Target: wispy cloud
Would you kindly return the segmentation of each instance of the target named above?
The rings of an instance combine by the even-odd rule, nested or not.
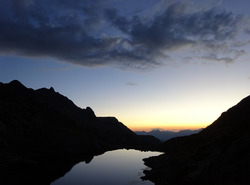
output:
[[[61,68],[39,68],[38,70],[46,72],[50,72],[61,71],[67,71],[72,70],[72,67],[63,67]]]
[[[139,84],[132,82],[126,82],[126,85],[131,86],[137,86]]]
[[[155,13],[151,18],[146,18],[142,15],[134,13],[134,15],[121,13],[119,6],[112,6],[115,1],[85,0],[86,1],[76,0],[63,1],[57,0],[45,0],[41,1],[37,0],[0,0],[0,53],[21,55],[28,56],[49,56],[60,60],[85,66],[113,65],[130,68],[140,68],[138,69],[157,67],[169,59],[172,52],[181,51],[187,47],[195,51],[199,49],[202,56],[198,56],[210,60],[219,61],[232,62],[243,53],[237,47],[233,48],[230,45],[238,43],[235,39],[241,26],[242,16],[236,15],[231,12],[220,9],[216,6],[213,8],[202,10],[190,11],[190,4],[185,1],[177,3],[170,3],[163,9],[159,13]],[[250,30],[244,30],[248,33]]]

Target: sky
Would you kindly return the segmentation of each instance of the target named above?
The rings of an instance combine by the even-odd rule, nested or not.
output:
[[[250,94],[250,2],[246,0],[121,0],[42,0],[0,0],[0,81],[4,83],[17,79],[27,87],[35,89],[44,87],[48,88],[52,87],[58,92],[66,96],[81,108],[91,107],[98,116],[114,116],[132,130],[146,130],[155,129],[172,130],[204,128],[217,119],[222,113]]]

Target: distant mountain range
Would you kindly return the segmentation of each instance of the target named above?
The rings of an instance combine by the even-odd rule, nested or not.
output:
[[[90,161],[94,155],[97,155],[109,150],[125,148],[130,148],[144,150],[152,150],[161,142],[152,136],[138,136],[115,118],[113,117],[97,117],[94,112],[90,107],[83,109],[76,106],[71,100],[55,91],[53,88],[48,89],[44,88],[34,90],[26,87],[18,81],[15,80],[7,84],[0,83],[0,184],[38,184],[50,184],[50,182],[64,174],[68,170],[78,161]]]
[[[181,130],[177,132],[173,131],[164,130],[154,129],[154,130],[146,132],[147,131],[135,131],[136,134],[141,135],[151,135],[157,138],[162,141],[166,141],[172,138],[177,137],[190,135],[195,134],[201,131],[203,129],[191,130]]]
[[[174,138],[163,143],[159,148],[166,153],[157,157],[152,157],[145,160],[146,165],[153,169],[145,172],[146,176],[143,178],[153,181],[157,185],[169,184],[170,185],[234,185],[249,185],[250,163],[250,96],[248,96],[227,111],[221,114],[221,116],[209,126],[200,132],[193,135]]]

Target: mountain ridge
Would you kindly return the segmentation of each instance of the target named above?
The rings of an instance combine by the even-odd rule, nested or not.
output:
[[[64,169],[68,169],[78,161],[87,161],[95,155],[98,155],[107,151],[112,150],[125,148],[129,149],[150,150],[155,150],[160,143],[156,138],[150,137],[145,138],[137,135],[114,117],[97,117],[94,112],[90,107],[83,109],[75,105],[71,100],[52,89],[42,88],[35,90],[24,86],[21,82],[15,80],[8,83],[0,83],[0,178],[0,182],[6,185],[11,184],[37,184],[39,179],[43,179],[41,184],[48,184],[54,179],[65,173]],[[26,176],[31,173],[30,178]],[[63,160],[65,164],[59,162]]]
[[[147,132],[145,131],[135,131],[136,134],[141,135],[151,135],[157,138],[162,141],[166,141],[175,137],[177,137],[189,135],[195,134],[201,131],[203,129],[191,130],[187,129],[178,131],[174,131],[164,130],[155,129]]]
[[[172,185],[179,185],[183,184],[190,185],[197,185],[201,184],[206,185],[219,185],[223,184],[232,185],[238,184],[245,185],[249,184],[250,160],[250,108],[250,95],[242,100],[237,104],[221,114],[221,116],[210,125],[199,133],[189,136],[185,136],[171,139],[163,143],[160,148],[166,153],[158,157],[149,158],[144,160],[147,166],[153,169],[149,171],[145,171],[146,176],[143,178],[152,180],[157,185],[167,184]]]

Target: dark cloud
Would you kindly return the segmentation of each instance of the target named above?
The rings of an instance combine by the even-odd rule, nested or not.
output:
[[[215,8],[201,11],[190,11],[188,3],[175,3],[170,5],[160,14],[147,19],[138,15],[127,15],[121,14],[117,8],[112,7],[112,1],[86,0],[45,0],[41,1],[37,0],[0,0],[0,53],[6,54],[10,53],[25,56],[47,56],[68,62],[75,63],[87,66],[110,65],[124,66],[134,68],[143,68],[154,67],[160,65],[170,57],[171,52],[180,50],[187,46],[195,51],[198,47],[204,55],[200,57],[217,61],[220,60],[230,62],[237,58],[241,52],[229,46],[233,42],[238,30],[241,17],[233,14],[233,13]],[[223,57],[219,57],[219,52],[223,52]]]

